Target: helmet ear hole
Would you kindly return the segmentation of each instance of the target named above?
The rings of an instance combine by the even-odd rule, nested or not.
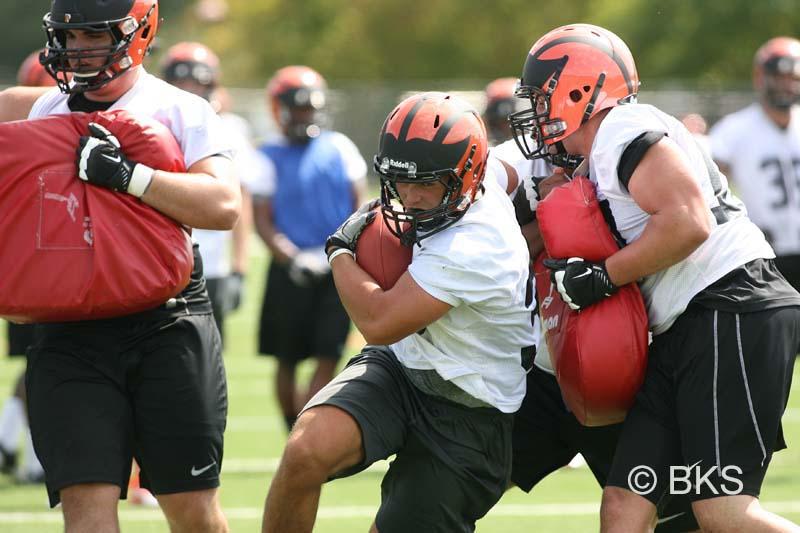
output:
[[[583,88],[582,88],[585,93],[589,93],[591,89],[592,88],[588,85],[584,85]]]
[[[570,100],[575,103],[579,102],[582,98],[582,94],[580,90],[575,89],[571,91],[570,90],[569,96]]]

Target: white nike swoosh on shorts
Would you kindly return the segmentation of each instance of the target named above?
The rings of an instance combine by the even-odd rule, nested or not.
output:
[[[657,524],[662,524],[669,521],[679,517],[687,513],[683,512],[682,512],[667,517],[661,518],[657,520]]]
[[[192,465],[191,472],[191,476],[196,477],[200,475],[208,470],[217,464],[216,461],[215,461],[210,464],[206,466],[199,469],[198,469],[193,466]]]

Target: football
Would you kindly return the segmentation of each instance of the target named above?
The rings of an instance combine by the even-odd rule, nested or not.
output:
[[[383,290],[390,290],[400,277],[407,269],[412,259],[412,248],[401,244],[399,238],[392,233],[386,225],[379,207],[376,218],[364,230],[357,242],[356,251],[356,260],[359,265],[376,280]]]

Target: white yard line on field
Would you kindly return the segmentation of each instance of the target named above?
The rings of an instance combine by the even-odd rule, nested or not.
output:
[[[595,515],[599,512],[599,503],[595,502],[580,503],[522,504],[501,504],[494,507],[489,513],[489,517],[505,517],[514,516],[525,517]],[[0,524],[60,523],[62,519],[60,510],[34,512],[0,512]],[[319,509],[318,519],[337,519],[372,518],[378,509],[372,506],[324,506]],[[159,509],[120,509],[119,514],[122,522],[153,522],[165,520]],[[229,520],[260,520],[263,510],[259,507],[240,507],[224,509]],[[765,508],[778,514],[793,513],[800,513],[800,501],[777,501],[775,502],[762,502]]]

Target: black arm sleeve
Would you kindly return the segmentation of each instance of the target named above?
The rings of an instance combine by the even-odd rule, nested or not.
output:
[[[628,191],[628,184],[634,171],[649,148],[664,137],[666,133],[649,131],[643,133],[637,137],[627,146],[620,159],[617,170],[619,179],[624,188]]]

